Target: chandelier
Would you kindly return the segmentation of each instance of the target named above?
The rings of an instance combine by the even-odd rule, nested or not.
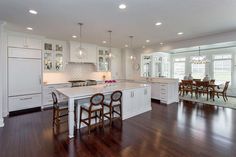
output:
[[[200,51],[201,53],[200,47],[199,45],[199,52],[198,56],[195,56],[191,58],[190,63],[195,64],[206,64],[210,62],[206,57],[207,56],[201,56]]]

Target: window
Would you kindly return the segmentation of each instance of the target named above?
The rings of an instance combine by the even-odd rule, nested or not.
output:
[[[203,79],[205,76],[205,64],[192,64],[191,66],[192,70],[191,68],[192,77],[195,79]]]
[[[221,55],[217,55],[213,56],[213,67],[214,79],[219,83],[225,83],[227,81],[231,81],[231,77],[232,73],[231,75],[232,67],[232,56],[227,54],[223,54]]]
[[[174,72],[173,76],[174,78],[183,79],[185,75],[185,64],[186,58],[175,58],[174,61]]]

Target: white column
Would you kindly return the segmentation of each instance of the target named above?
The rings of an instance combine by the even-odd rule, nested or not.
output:
[[[0,75],[1,73],[0,78],[0,127],[3,127],[4,125],[3,112],[2,114],[3,110],[2,110],[3,108],[3,74],[2,76],[3,72],[3,48],[2,49],[3,45],[3,41],[2,43],[3,35],[3,28],[4,22],[0,21]]]
[[[69,105],[68,103],[69,106],[68,109],[69,113],[68,122],[69,134],[69,138],[73,138],[74,136],[74,125],[75,127],[74,119],[74,115],[75,117],[74,112],[74,104],[75,106],[74,102],[74,98],[69,98],[69,103],[68,101]]]

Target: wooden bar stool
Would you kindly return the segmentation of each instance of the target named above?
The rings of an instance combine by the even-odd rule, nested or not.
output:
[[[122,122],[122,92],[120,91],[116,91],[112,93],[110,98],[109,100],[105,100],[104,103],[104,107],[110,108],[109,109],[109,111],[105,113],[104,112],[104,117],[105,117],[110,120],[110,125],[111,125],[113,120],[117,118],[121,119]],[[118,115],[118,117],[114,117],[114,113]],[[119,110],[119,111],[117,110],[118,108]]]
[[[61,117],[62,118],[66,116],[68,116],[68,101],[66,101],[58,102],[57,94],[54,92],[52,92],[53,106],[53,129],[54,127],[55,126],[60,127],[60,124],[66,122],[67,122],[67,120],[63,121],[62,121]],[[76,117],[76,109],[75,110],[75,125],[77,120]],[[74,106],[76,107],[76,105]]]
[[[81,124],[82,122],[86,125],[88,126],[88,130],[89,134],[92,126],[96,127],[97,126],[102,126],[103,128],[104,122],[103,111],[103,107],[104,95],[100,93],[99,93],[92,96],[89,103],[81,103],[80,112],[80,117],[79,128],[81,128]],[[84,119],[82,115],[84,111],[87,112],[88,116],[88,117],[85,118]],[[96,123],[92,125],[91,122],[92,118],[93,120],[94,118]],[[97,123],[97,118],[99,119],[99,123]],[[99,112],[99,116],[98,114]]]

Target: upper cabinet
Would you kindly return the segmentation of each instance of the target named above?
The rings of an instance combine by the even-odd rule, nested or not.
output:
[[[110,61],[109,53],[109,49],[105,47],[98,47],[97,50],[97,70],[101,72],[105,72],[110,71],[111,62]]]
[[[66,43],[65,41],[51,40],[46,40],[45,39],[43,48],[44,54],[44,71],[53,72],[59,72],[63,70],[64,70],[64,56],[66,47]]]
[[[86,54],[83,58],[79,57],[79,52],[80,44],[79,42],[71,41],[70,42],[70,56],[69,58],[70,62],[79,63],[91,63],[96,64],[97,59],[97,55],[96,50],[97,50],[97,46],[93,44],[83,43],[82,44],[82,48],[84,48],[86,52]]]
[[[150,54],[145,54],[141,55],[141,76],[144,77],[170,77],[170,57],[168,53],[158,52]]]
[[[42,42],[40,38],[33,37],[29,36],[26,36],[18,34],[9,34],[8,37],[8,46],[11,47],[24,48],[37,49],[41,50],[42,48]]]

